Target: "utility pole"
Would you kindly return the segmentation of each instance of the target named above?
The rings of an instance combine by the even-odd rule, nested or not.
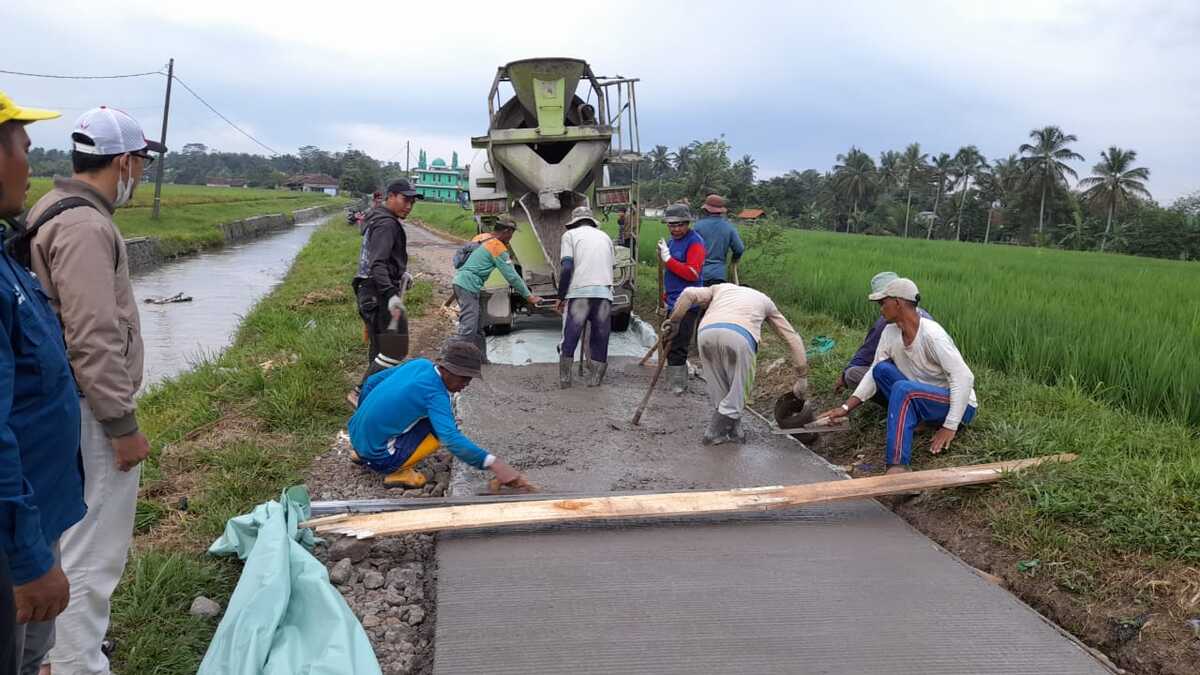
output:
[[[152,216],[153,220],[158,220],[160,213],[161,193],[165,164],[165,151],[160,154],[156,174]],[[165,148],[166,143],[171,91],[173,79],[173,57],[168,64],[167,83],[160,141]]]
[[[406,178],[410,171],[410,141],[406,141],[406,159],[405,168]]]

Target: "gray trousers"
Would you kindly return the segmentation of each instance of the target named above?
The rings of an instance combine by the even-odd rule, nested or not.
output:
[[[474,344],[480,349],[486,360],[486,340],[482,327],[482,312],[480,296],[478,293],[473,293],[455,284],[453,288],[459,307],[458,328],[455,338]]]
[[[19,675],[36,675],[47,655],[56,642],[55,619],[47,621],[16,624],[14,634],[15,650],[17,658]],[[52,546],[56,564],[60,561],[59,543],[55,542]]]
[[[707,394],[713,407],[723,416],[734,419],[739,419],[752,390],[756,372],[756,354],[745,336],[733,330],[713,327],[700,330],[698,338],[699,354],[702,362]]]

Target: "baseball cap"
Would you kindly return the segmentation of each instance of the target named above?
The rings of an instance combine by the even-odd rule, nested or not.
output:
[[[723,213],[727,212],[726,202],[724,198],[715,194],[709,194],[706,198],[701,208],[710,213]]]
[[[882,293],[888,284],[899,277],[895,272],[888,271],[884,271],[873,276],[870,282],[870,294]]]
[[[54,111],[19,106],[0,90],[0,124],[12,121],[31,122],[59,118],[62,114]]]
[[[423,199],[423,195],[416,190],[408,180],[404,179],[398,179],[387,185],[386,194],[399,194],[410,198]]]
[[[593,226],[597,224],[590,208],[586,206],[580,206],[573,209],[570,220],[566,223],[565,227],[569,228],[578,223],[584,221],[590,221]]]
[[[166,146],[146,138],[140,125],[133,118],[123,111],[105,106],[101,106],[83,113],[77,120],[72,135],[75,151],[86,154],[107,156],[144,151],[163,153],[167,151]]]
[[[878,301],[887,298],[895,298],[907,300],[911,302],[918,302],[919,291],[915,283],[909,279],[905,278],[895,278],[886,284],[882,291],[870,293],[867,298],[872,301]]]
[[[482,378],[481,368],[483,359],[481,352],[475,345],[457,340],[451,340],[444,348],[437,362],[439,366],[456,375],[472,378]]]

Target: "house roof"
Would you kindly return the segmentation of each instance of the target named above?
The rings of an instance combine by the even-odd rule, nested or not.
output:
[[[739,219],[755,219],[764,215],[765,211],[762,209],[744,209],[735,216]]]
[[[316,173],[318,174],[303,174],[290,177],[287,181],[288,185],[296,184],[335,187],[338,187],[338,180],[331,176],[324,174]]]

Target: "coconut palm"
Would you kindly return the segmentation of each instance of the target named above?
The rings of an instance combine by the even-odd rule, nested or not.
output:
[[[667,146],[663,145],[656,145],[648,154],[650,165],[650,174],[656,178],[660,178],[669,174],[672,170],[672,161],[673,157]]]
[[[1080,181],[1079,186],[1084,189],[1083,196],[1092,206],[1103,208],[1107,211],[1106,228],[1102,237],[1100,250],[1104,251],[1111,232],[1113,217],[1117,209],[1125,206],[1135,197],[1152,198],[1144,183],[1149,179],[1149,170],[1143,167],[1132,167],[1137,155],[1136,150],[1126,150],[1113,146],[1101,154],[1102,160],[1092,168],[1093,175]]]
[[[986,169],[988,165],[986,160],[975,145],[970,145],[959,149],[953,160],[955,174],[957,175],[956,183],[961,183],[962,192],[956,222],[956,240],[961,240],[961,229],[965,202],[968,195],[973,177],[982,169]]]
[[[996,160],[990,169],[981,171],[978,178],[983,196],[988,205],[988,213],[984,244],[988,243],[990,239],[990,231],[993,219],[993,206],[998,202],[1003,206],[1007,206],[1011,196],[1018,188],[1022,179],[1022,168],[1019,160],[1016,155],[1011,155],[1007,158]]]
[[[932,216],[927,233],[927,239],[931,239],[933,230],[937,220],[937,213],[941,195],[945,185],[946,177],[952,169],[953,159],[948,153],[941,153],[932,161],[932,173],[936,187],[936,193]]]
[[[747,154],[732,165],[731,170],[738,180],[747,185],[751,185],[754,183],[755,175],[758,167],[756,162],[751,155]]]
[[[909,226],[914,183],[928,167],[928,155],[921,152],[919,143],[913,143],[908,145],[900,159],[901,169],[903,180],[907,193],[904,229],[904,237],[907,238]]]
[[[1024,155],[1024,161],[1026,185],[1036,185],[1040,188],[1041,196],[1039,210],[1039,235],[1044,233],[1044,216],[1046,197],[1048,192],[1066,184],[1066,174],[1077,179],[1077,173],[1065,162],[1070,161],[1081,161],[1085,158],[1071,149],[1068,145],[1078,140],[1074,134],[1064,134],[1059,127],[1052,125],[1030,131],[1030,137],[1035,142],[1020,145],[1019,151]]]
[[[834,188],[838,195],[851,204],[851,216],[857,221],[858,205],[866,200],[874,186],[877,176],[877,171],[873,158],[853,145],[848,153],[837,157],[839,164],[834,167]],[[850,232],[850,220],[847,220],[847,232]]]
[[[898,187],[903,178],[902,174],[901,155],[895,151],[886,151],[880,153],[877,185],[882,191],[886,193]]]
[[[680,175],[686,174],[690,168],[695,152],[695,147],[698,143],[694,143],[690,145],[681,146],[674,152],[675,170]]]

